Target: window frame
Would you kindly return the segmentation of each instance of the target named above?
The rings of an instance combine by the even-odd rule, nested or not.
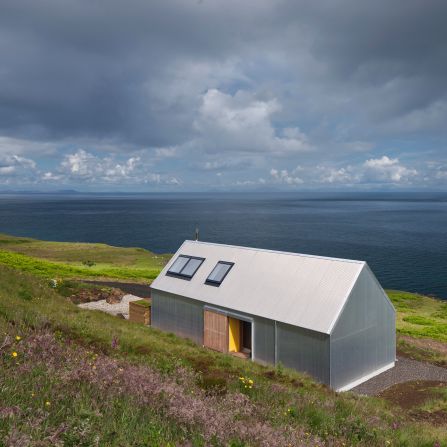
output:
[[[228,274],[231,270],[235,263],[233,262],[219,260],[213,268],[205,281],[205,284],[213,286],[218,287],[222,284]],[[209,279],[210,276],[219,264],[223,264],[228,265],[230,266],[220,281],[212,280]]]
[[[192,279],[199,269],[205,260],[205,258],[200,257],[181,254],[177,256],[177,257],[171,265],[170,269],[180,257],[184,258],[188,258],[188,260],[179,272],[170,272],[169,269],[166,273],[167,276],[177,277],[178,278],[188,280]],[[188,265],[191,259],[199,260],[200,262],[193,274],[191,275],[184,274],[182,273]]]

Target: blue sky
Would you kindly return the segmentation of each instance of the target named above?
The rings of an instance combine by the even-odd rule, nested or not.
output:
[[[291,1],[260,0],[234,1],[122,1],[95,2],[80,0],[2,0],[0,18],[0,189],[110,191],[417,190],[447,190],[447,26],[447,2],[424,0],[359,2],[355,0]]]

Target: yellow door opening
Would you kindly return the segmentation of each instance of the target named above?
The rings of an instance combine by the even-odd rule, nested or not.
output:
[[[241,324],[240,320],[233,318],[229,317],[229,352],[240,352],[241,348]]]

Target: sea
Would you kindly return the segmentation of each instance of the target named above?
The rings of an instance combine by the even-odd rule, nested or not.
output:
[[[0,232],[15,235],[57,241],[101,242],[117,246],[143,247],[157,253],[174,253],[185,239],[193,239],[197,226],[200,240],[212,242],[367,261],[384,288],[411,291],[447,299],[447,193],[418,192],[342,193],[304,193],[175,193],[131,194],[0,194]]]

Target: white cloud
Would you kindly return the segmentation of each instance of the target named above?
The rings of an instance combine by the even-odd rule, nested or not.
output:
[[[404,166],[397,158],[391,158],[387,156],[382,156],[381,158],[369,159],[362,163],[356,165],[334,166],[322,164],[315,166],[299,166],[291,171],[284,169],[281,170],[274,168],[270,170],[270,182],[274,184],[294,185],[315,186],[327,184],[348,186],[349,185],[388,184],[409,184],[418,177],[419,172],[415,169]],[[443,172],[439,170],[436,172]]]
[[[428,182],[433,182],[441,181],[438,183],[442,183],[447,180],[447,163],[440,162],[434,161],[425,162],[428,169],[428,172],[425,179]]]
[[[231,170],[235,171],[243,169],[250,167],[253,163],[252,159],[244,158],[231,158],[227,159],[223,158],[216,159],[210,159],[210,160],[193,164],[193,167],[205,171]]]
[[[0,175],[8,175],[14,173],[16,169],[14,166],[3,166],[1,167],[0,168]]]
[[[29,183],[34,181],[34,178],[37,172],[37,167],[34,161],[16,154],[9,154],[7,155],[0,156],[0,183],[5,184],[10,184],[16,181],[19,181],[23,183]]]
[[[354,181],[358,179],[359,177],[355,175],[351,166],[342,167],[340,168],[324,166],[318,166],[317,169],[319,172],[319,179],[321,183],[325,183],[334,184],[336,183],[341,184],[350,184]]]
[[[43,180],[72,182],[79,183],[135,184],[153,184],[180,185],[181,181],[173,176],[147,171],[151,163],[145,162],[138,156],[131,157],[123,161],[117,161],[114,156],[100,157],[94,155],[82,149],[80,149],[73,153],[66,155],[56,172],[46,172],[43,177]]]
[[[303,184],[304,182],[301,178],[295,175],[295,170],[290,173],[286,170],[282,170],[272,169],[270,171],[270,176],[274,183],[277,183],[291,185],[296,185]]]
[[[93,155],[81,149],[74,153],[66,155],[60,166],[60,171],[65,174],[70,178],[76,180],[82,180],[94,182],[98,181],[102,181],[114,183],[129,179],[136,167],[139,159],[132,157],[123,163],[116,162],[113,157],[107,157],[101,158]]]
[[[272,115],[280,111],[281,107],[277,99],[260,99],[250,92],[240,90],[233,95],[227,94],[217,89],[210,89],[203,96],[198,115],[194,122],[194,126],[199,136],[192,146],[199,147],[210,152],[223,151],[246,152],[267,152],[280,155],[308,151],[312,148],[305,134],[297,128],[286,128],[281,132],[277,132],[272,123]]]
[[[384,155],[380,158],[366,160],[363,165],[363,182],[397,183],[410,182],[414,177],[418,175],[418,171],[412,168],[408,168],[400,163],[398,158],[390,158]]]
[[[41,179],[44,181],[59,181],[64,179],[64,176],[62,175],[58,175],[51,172],[46,172],[42,175]]]

